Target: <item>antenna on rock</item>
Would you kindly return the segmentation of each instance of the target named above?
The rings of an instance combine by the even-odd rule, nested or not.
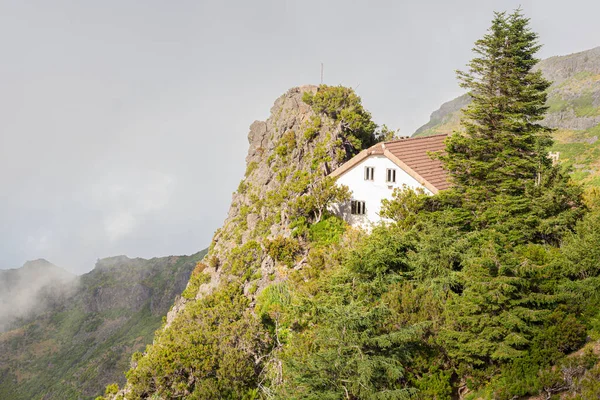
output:
[[[321,86],[323,83],[324,67],[324,66],[323,62],[322,64],[321,62],[321,72],[320,77],[321,77],[320,82]]]

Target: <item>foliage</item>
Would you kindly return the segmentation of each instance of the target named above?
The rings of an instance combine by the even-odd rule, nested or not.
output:
[[[323,114],[340,124],[344,140],[343,146],[352,154],[356,153],[362,149],[375,144],[375,133],[377,126],[371,119],[370,113],[363,108],[360,97],[351,89],[340,86],[333,86],[321,85],[316,94],[305,92],[303,96],[303,101],[311,106],[317,114]]]
[[[392,220],[407,227],[413,224],[416,220],[416,215],[423,207],[427,198],[427,196],[422,188],[413,189],[403,185],[402,187],[394,189],[391,200],[385,199],[382,200],[382,205],[380,214],[383,218],[387,218]]]
[[[596,277],[600,276],[600,246],[600,209],[585,216],[585,218],[576,225],[575,232],[568,235],[565,238],[563,247],[566,261],[566,273],[573,278],[585,279],[591,277]]]
[[[351,195],[347,186],[336,184],[336,179],[331,177],[327,177],[311,182],[308,186],[310,192],[299,197],[291,205],[291,212],[292,216],[310,218],[314,223],[318,223],[326,210],[328,205],[335,203],[341,203],[350,200]]]
[[[242,276],[248,271],[252,271],[260,265],[260,261],[263,250],[261,246],[257,241],[252,240],[245,243],[241,246],[236,247],[231,250],[229,256],[229,263],[226,268],[231,274]]]
[[[320,221],[311,225],[308,232],[309,241],[316,246],[329,246],[333,244],[338,243],[346,229],[347,224],[339,217],[333,215],[329,215]]]
[[[130,356],[152,342],[155,333],[176,297],[183,289],[180,282],[185,282],[196,265],[207,252],[204,251],[190,256],[156,258],[149,260],[127,260],[118,263],[112,268],[97,268],[81,277],[75,293],[63,302],[53,305],[47,313],[32,320],[25,321],[17,329],[0,334],[0,351],[2,358],[0,365],[0,398],[20,400],[46,397],[60,399],[93,399],[105,393],[106,385],[113,392],[116,384],[121,385],[125,383],[124,373],[129,367]],[[146,292],[154,293],[152,297],[138,296]]]
[[[185,397],[191,399],[220,398],[247,398],[256,384],[261,367],[260,356],[269,349],[270,341],[259,321],[248,312],[249,301],[243,294],[239,285],[232,283],[225,286],[220,290],[185,308],[185,318],[179,318],[174,321],[171,327],[160,332],[158,338],[160,345],[148,346],[145,357],[139,360],[136,368],[128,372],[128,380],[131,390],[127,398],[140,399],[156,394],[162,398],[172,398]]]
[[[297,326],[282,356],[286,378],[282,385],[277,388],[279,398],[303,398],[326,399],[357,398],[374,399],[378,398],[399,399],[409,398],[415,391],[407,383],[406,366],[420,331],[417,327],[389,330],[382,326],[390,312],[384,304],[375,305],[366,301],[370,293],[379,289],[368,282],[358,283],[352,276],[340,271],[340,275],[330,276],[333,281],[325,280],[326,285],[312,298],[302,297],[297,318],[310,321],[306,326]]]
[[[183,297],[189,300],[195,298],[197,292],[200,285],[210,282],[211,277],[208,273],[203,272],[207,265],[199,262],[196,266],[191,275],[190,279],[186,288],[182,294]]]
[[[280,262],[288,266],[292,266],[296,257],[300,250],[300,245],[297,240],[280,236],[279,236],[271,240],[264,241],[265,250],[268,255],[276,261]]]
[[[118,384],[114,383],[109,385],[108,385],[105,390],[105,394],[108,395],[112,395],[117,394],[117,393],[119,390]]]
[[[317,117],[311,117],[309,126],[304,132],[304,139],[307,141],[311,141],[318,135],[320,128],[321,130],[322,123],[321,118]]]

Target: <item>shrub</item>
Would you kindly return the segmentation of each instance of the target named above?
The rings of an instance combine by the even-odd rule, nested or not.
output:
[[[308,234],[310,241],[317,246],[328,246],[335,243],[338,243],[346,229],[347,225],[343,220],[335,216],[328,216],[319,222],[310,226]]]
[[[266,360],[265,356],[271,348],[271,340],[258,319],[249,309],[250,301],[243,293],[240,286],[235,283],[227,283],[212,293],[195,302],[191,302],[175,320],[169,328],[159,332],[153,345],[147,348],[146,356],[140,359],[136,367],[127,373],[128,383],[131,389],[128,395],[129,399],[165,398],[208,399],[224,398],[229,399],[245,398],[239,394],[248,393],[257,387],[260,373]]]
[[[203,272],[207,265],[199,262],[196,266],[191,275],[190,280],[186,288],[182,294],[183,297],[189,300],[194,299],[198,291],[199,287],[203,284],[210,282],[211,278],[210,274],[205,273]]]
[[[295,260],[296,256],[300,250],[300,245],[297,240],[280,236],[279,236],[271,240],[265,241],[265,249],[268,255],[272,257],[276,261],[280,262],[288,266],[291,266]]]
[[[316,94],[309,92],[305,92],[302,99],[306,104],[310,105],[315,113],[326,115],[341,125],[343,135],[356,151],[374,144],[376,140],[375,133],[377,126],[371,119],[370,113],[364,109],[360,98],[352,89],[341,86],[333,86],[321,85]]]
[[[239,247],[232,249],[228,258],[230,262],[229,269],[232,274],[240,276],[245,274],[248,271],[260,267],[263,252],[259,243],[253,240],[252,240]]]
[[[295,149],[296,145],[295,131],[287,131],[281,138],[278,143],[277,147],[275,149],[275,153],[281,158],[283,158],[289,154]]]
[[[112,384],[108,385],[105,390],[105,394],[108,395],[115,395],[118,393],[119,389],[117,382]]]
[[[306,141],[310,141],[314,139],[318,134],[321,127],[321,118],[314,116],[312,116],[310,121],[310,125],[304,132],[304,137]]]
[[[274,312],[281,312],[283,308],[288,306],[291,302],[291,295],[287,282],[282,282],[284,283],[273,284],[266,287],[258,296],[256,303],[256,313],[260,316]]]
[[[258,167],[258,163],[254,161],[253,161],[248,164],[246,169],[245,176],[247,177],[252,174],[253,171]]]

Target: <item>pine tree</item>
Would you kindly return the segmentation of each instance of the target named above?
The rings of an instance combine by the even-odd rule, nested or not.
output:
[[[475,43],[474,52],[476,56],[468,65],[468,72],[457,72],[462,87],[468,89],[473,102],[466,108],[461,122],[464,132],[452,135],[447,142],[446,154],[440,156],[453,184],[452,191],[445,197],[460,200],[460,205],[454,212],[462,218],[468,214],[465,229],[483,229],[493,226],[517,243],[524,243],[530,240],[556,244],[564,230],[570,229],[582,213],[581,188],[572,184],[566,172],[553,165],[547,152],[552,143],[551,135],[552,130],[540,124],[546,111],[546,89],[551,85],[534,66],[539,60],[534,56],[541,46],[537,42],[538,35],[529,28],[529,19],[518,9],[511,14],[496,13],[487,34]]]
[[[517,9],[513,14],[496,13],[488,33],[475,44],[476,57],[470,62],[468,71],[458,73],[462,86],[468,89],[473,100],[464,113],[462,124],[465,134],[457,133],[448,139],[446,154],[441,158],[453,182],[452,189],[431,200],[440,202],[437,221],[443,224],[459,224],[468,245],[461,258],[458,289],[453,292],[446,308],[447,323],[440,336],[442,345],[453,360],[464,365],[479,366],[507,362],[525,354],[535,333],[556,300],[552,293],[544,291],[542,283],[546,266],[536,266],[533,274],[526,266],[536,264],[526,255],[532,243],[558,243],[564,231],[571,229],[581,214],[581,189],[571,183],[567,174],[551,163],[547,153],[552,142],[549,129],[539,124],[546,110],[546,90],[550,84],[534,67],[538,60],[534,55],[540,48],[536,35],[529,27],[529,20]]]
[[[523,194],[527,188],[536,184],[543,169],[552,166],[546,152],[552,142],[549,135],[550,130],[539,124],[545,113],[546,90],[551,83],[543,78],[540,71],[531,71],[539,60],[534,56],[541,46],[537,42],[537,35],[528,28],[529,20],[523,16],[519,9],[512,14],[496,13],[488,33],[475,43],[474,51],[477,55],[468,65],[469,71],[457,73],[462,87],[469,90],[472,102],[465,111],[462,124],[467,135],[454,135],[448,140],[447,153],[443,158],[456,190],[473,195],[472,201],[485,200],[496,194]]]

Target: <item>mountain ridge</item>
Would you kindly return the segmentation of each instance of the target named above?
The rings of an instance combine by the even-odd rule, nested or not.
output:
[[[185,287],[193,270],[206,251],[202,251],[189,256],[171,256],[148,259],[117,256],[98,260],[94,269],[76,278],[76,285],[61,297],[50,297],[57,288],[51,285],[43,293],[42,300],[49,303],[47,308],[13,322],[7,332],[0,332],[0,354],[4,354],[0,361],[0,398],[21,399],[41,398],[48,399],[94,399],[108,383],[124,381],[124,373],[128,367],[131,354],[149,344],[170,308]],[[39,271],[40,266],[48,264],[34,262],[27,263],[27,270]]]

